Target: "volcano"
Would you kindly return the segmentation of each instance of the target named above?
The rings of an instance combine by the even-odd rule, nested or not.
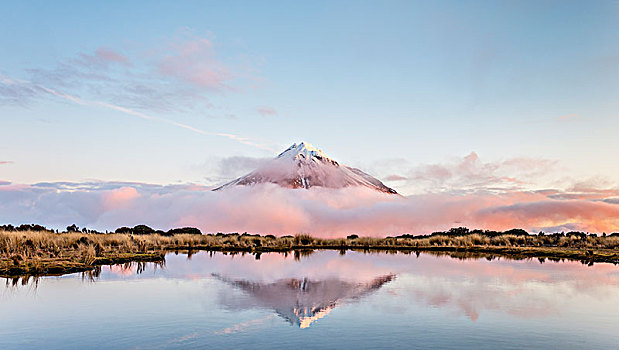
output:
[[[385,185],[381,181],[358,169],[341,164],[328,156],[322,151],[305,142],[294,144],[273,159],[267,162],[254,171],[248,174],[214,189],[215,191],[237,186],[249,186],[264,183],[273,183],[283,187],[296,189],[298,188],[309,189],[313,187],[338,188],[357,186],[365,187],[389,194],[398,194],[395,190]]]

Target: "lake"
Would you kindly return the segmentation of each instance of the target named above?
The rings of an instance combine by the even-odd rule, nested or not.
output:
[[[120,349],[195,348],[231,349],[236,348],[339,348],[544,349],[616,349],[619,338],[619,267],[611,264],[584,265],[578,262],[494,259],[456,259],[449,256],[326,251],[318,251],[311,254],[264,253],[259,255],[200,252],[192,254],[168,254],[164,265],[151,263],[105,266],[95,273],[23,280],[3,279],[0,288],[0,349],[19,349],[116,348]]]

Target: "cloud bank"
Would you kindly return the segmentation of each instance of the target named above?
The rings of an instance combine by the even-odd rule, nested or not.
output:
[[[481,189],[491,191],[507,191],[522,190],[541,183],[554,183],[561,177],[557,177],[560,166],[557,161],[539,158],[517,157],[494,161],[483,161],[476,152],[472,152],[464,157],[454,158],[441,163],[414,165],[402,170],[402,165],[406,165],[407,160],[400,160],[391,164],[380,164],[379,169],[388,168],[391,174],[384,177],[385,181],[396,183],[398,188],[405,188],[414,193],[427,193],[428,191],[436,193],[468,193],[475,192]]]
[[[593,232],[608,232],[619,231],[619,206],[613,198],[619,197],[619,190],[571,193],[556,190],[534,191],[516,191],[497,193],[481,191],[464,195],[441,193],[415,195],[404,197],[382,194],[369,189],[354,187],[334,190],[321,188],[303,189],[287,189],[271,184],[246,187],[240,186],[223,191],[211,191],[209,187],[197,185],[172,185],[166,186],[137,183],[105,182],[83,183],[43,183],[32,185],[7,184],[0,187],[0,222],[17,224],[34,222],[60,229],[72,223],[101,230],[111,230],[121,226],[144,224],[160,229],[167,229],[182,226],[195,226],[206,232],[244,232],[281,235],[307,232],[320,237],[335,237],[354,233],[373,236],[382,236],[405,233],[423,234],[456,226],[500,230],[518,227],[534,232],[541,230],[547,231],[578,230]]]

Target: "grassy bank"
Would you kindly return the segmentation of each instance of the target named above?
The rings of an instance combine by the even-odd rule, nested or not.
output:
[[[576,260],[588,263],[599,262],[619,263],[619,237],[599,237],[581,234],[531,235],[467,233],[463,234],[437,234],[417,237],[405,236],[382,238],[356,237],[333,239],[322,239],[304,235],[277,237],[270,235],[265,236],[230,234],[204,235],[196,234],[175,234],[171,235],[151,234],[142,235],[127,233],[99,234],[76,232],[55,233],[48,231],[0,231],[0,276],[59,274],[90,270],[97,266],[135,261],[161,261],[167,251],[183,250],[187,251],[206,250],[232,252],[284,252],[321,249],[377,251],[438,252],[460,257],[479,255],[519,258],[564,259]]]

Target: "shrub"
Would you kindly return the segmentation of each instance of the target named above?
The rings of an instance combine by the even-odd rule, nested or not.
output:
[[[523,236],[527,236],[529,235],[528,232],[522,229],[510,229],[512,230],[505,231],[504,230],[503,235],[510,235]]]
[[[133,234],[138,235],[147,235],[152,234],[156,231],[155,230],[145,225],[138,225],[134,227],[133,228]]]
[[[115,230],[115,233],[122,234],[131,234],[133,233],[133,229],[128,227],[120,227]]]
[[[181,228],[175,228],[168,231],[167,230],[167,235],[184,234],[189,234],[202,235],[202,233],[198,228],[190,227],[183,227]]]

